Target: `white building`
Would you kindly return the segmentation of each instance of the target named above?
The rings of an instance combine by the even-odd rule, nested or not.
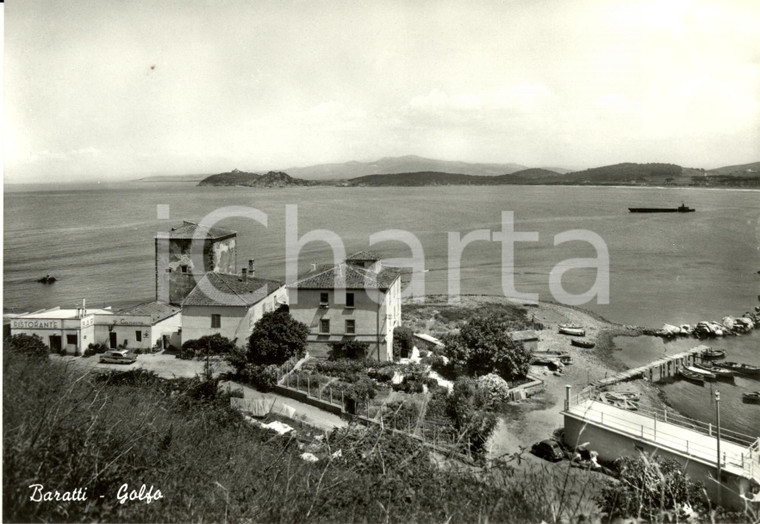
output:
[[[90,343],[96,342],[95,331],[95,316],[105,317],[113,314],[110,310],[98,309],[87,310],[84,306],[80,308],[64,309],[57,307],[23,314],[11,319],[11,334],[38,335],[53,353],[65,352],[71,354],[81,354]]]
[[[159,302],[148,302],[131,307],[109,315],[95,315],[95,342],[105,344],[110,348],[121,347],[125,348],[147,350],[153,348],[167,348],[171,346],[180,347],[181,319],[181,309],[177,306]]]
[[[182,343],[208,335],[219,334],[229,339],[238,346],[245,346],[256,322],[266,313],[274,310],[282,304],[287,304],[287,294],[281,281],[258,278],[243,269],[241,276],[211,272],[207,273],[182,303]]]
[[[373,252],[363,251],[349,256],[344,263],[319,267],[298,281],[288,286],[290,313],[293,318],[309,326],[310,332],[308,339],[310,354],[320,357],[328,356],[331,344],[351,340],[368,343],[370,347],[368,357],[383,361],[393,360],[393,329],[401,324],[401,277],[398,269],[382,267],[379,256]],[[345,294],[345,301],[339,303],[338,290]]]

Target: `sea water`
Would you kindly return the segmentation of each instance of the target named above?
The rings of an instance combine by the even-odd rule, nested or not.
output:
[[[462,235],[475,230],[502,231],[502,211],[513,212],[516,232],[538,232],[538,242],[517,242],[514,246],[514,283],[517,290],[551,301],[550,274],[554,266],[567,259],[599,256],[592,245],[581,240],[555,245],[555,235],[572,230],[591,231],[602,238],[609,254],[609,304],[590,302],[582,306],[616,322],[659,328],[663,323],[678,324],[733,317],[760,304],[760,192],[735,190],[537,186],[459,186],[400,188],[346,188],[322,186],[274,189],[199,187],[191,183],[129,183],[101,185],[5,186],[4,233],[4,312],[19,312],[54,306],[73,307],[87,298],[87,305],[120,307],[155,298],[154,235],[186,220],[198,221],[211,212],[229,206],[245,206],[265,212],[267,227],[246,218],[232,216],[217,225],[238,231],[238,267],[255,258],[257,276],[284,279],[286,250],[286,205],[297,206],[297,237],[320,228],[336,232],[349,252],[368,248],[370,234],[393,229],[409,231],[419,239],[424,251],[425,293],[448,293],[449,234]],[[502,246],[499,242],[479,240],[468,245],[461,256],[460,293],[502,294]],[[733,388],[732,412],[724,415],[726,425],[760,435],[759,406],[734,404],[741,391],[760,389],[760,381],[740,381]],[[634,365],[662,352],[657,339],[642,337],[619,341],[621,359]],[[732,359],[758,364],[760,340],[757,336],[731,338],[714,345],[727,348]],[[674,404],[699,407],[710,394],[679,383],[664,387]],[[561,283],[569,293],[586,292],[598,276],[596,269],[576,269],[565,273]],[[299,254],[299,267],[332,262],[331,250],[324,241],[306,244]],[[682,201],[697,211],[689,214],[630,214],[627,207],[678,206]],[[371,246],[387,257],[410,257],[412,251],[402,242],[387,241]],[[48,273],[59,280],[51,286],[35,282]],[[169,218],[162,218],[157,206],[168,206]],[[694,339],[678,343],[691,347]]]

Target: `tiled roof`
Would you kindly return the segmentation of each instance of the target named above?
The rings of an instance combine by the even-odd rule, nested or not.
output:
[[[174,239],[192,239],[198,229],[202,229],[201,234],[205,233],[205,238],[210,239],[220,239],[238,234],[234,231],[216,227],[202,227],[195,223],[187,221],[184,221],[181,226],[173,228],[169,233],[169,238]]]
[[[241,276],[209,272],[199,282],[183,302],[183,306],[241,306],[248,307],[255,304],[282,287],[282,283],[278,281],[254,277],[249,277],[244,280]]]
[[[377,261],[382,259],[379,254],[373,251],[366,250],[364,251],[360,251],[348,256],[345,261]]]
[[[348,264],[343,263],[335,266],[323,267],[292,284],[288,287],[299,289],[370,289],[387,290],[400,274],[395,268],[387,268],[377,273]],[[338,284],[336,287],[336,274]]]
[[[152,324],[153,324],[170,317],[180,312],[181,308],[170,304],[154,301],[141,304],[121,310],[120,313],[134,315],[150,315]]]

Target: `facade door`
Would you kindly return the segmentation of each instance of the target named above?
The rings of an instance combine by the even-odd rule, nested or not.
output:
[[[110,333],[109,334],[109,345],[111,349],[116,349],[118,345],[117,340],[117,334],[116,332],[112,332]]]
[[[162,348],[165,349],[169,348],[170,344],[170,337],[167,335],[163,335],[162,338]]]
[[[60,353],[62,348],[62,337],[59,335],[50,335],[49,339],[50,343],[50,347],[51,351],[56,353]]]

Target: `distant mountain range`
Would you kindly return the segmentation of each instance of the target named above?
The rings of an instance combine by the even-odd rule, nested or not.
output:
[[[495,176],[512,173],[527,169],[527,167],[519,164],[511,163],[473,163],[458,161],[437,160],[413,155],[407,155],[398,157],[386,157],[373,162],[359,162],[355,161],[340,163],[323,164],[304,167],[294,167],[283,170],[295,177],[318,180],[342,180],[377,174],[392,174],[418,172],[433,172],[463,174],[479,176]],[[562,169],[556,169],[560,172],[567,171]]]
[[[572,172],[564,170],[533,168],[515,169],[518,164],[476,164],[461,162],[440,161],[413,156],[385,158],[373,163],[350,162],[343,164],[326,164],[304,168],[296,168],[289,173],[273,171],[263,174],[235,170],[206,177],[197,184],[203,186],[221,186],[276,187],[326,185],[355,186],[414,186],[447,185],[609,185],[648,186],[744,187],[753,188],[760,187],[760,162],[707,170],[662,163],[622,163]],[[358,176],[338,177],[338,173],[360,172],[375,168],[379,171]],[[431,165],[442,166],[445,170],[429,169],[411,170],[420,165]],[[302,178],[304,173],[321,174],[320,180]],[[464,169],[460,172],[448,171],[458,166]],[[405,168],[410,170],[396,171]]]

